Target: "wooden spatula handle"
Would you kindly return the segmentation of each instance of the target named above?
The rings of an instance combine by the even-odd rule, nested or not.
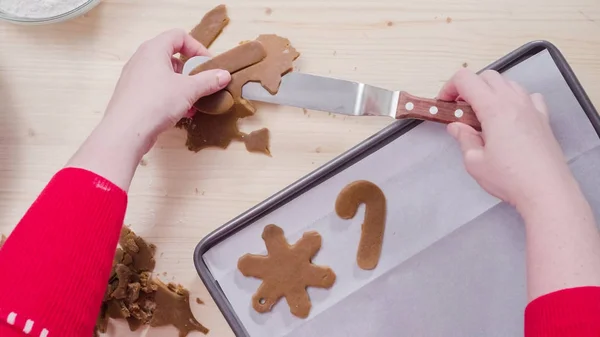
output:
[[[481,131],[481,126],[471,106],[465,102],[453,102],[417,97],[401,91],[396,115],[396,119],[410,118],[430,121],[447,124],[454,122],[461,122],[471,126],[478,131]]]

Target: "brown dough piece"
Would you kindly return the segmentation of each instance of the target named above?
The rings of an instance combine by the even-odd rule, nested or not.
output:
[[[133,272],[131,270],[128,266],[122,264],[118,264],[115,268],[116,278],[118,279],[118,283],[116,289],[111,293],[110,297],[117,299],[122,299],[126,298],[128,286],[132,276],[133,276]]]
[[[250,81],[260,82],[263,87],[272,94],[277,94],[281,80],[281,76],[293,70],[293,61],[300,56],[296,49],[293,47],[288,39],[272,34],[261,35],[255,40],[260,42],[266,51],[266,57],[261,61],[253,65],[232,74],[232,78],[230,83],[226,89],[231,95],[236,102],[244,101],[241,95],[243,85]],[[211,95],[200,99],[198,104],[209,104],[201,102],[206,100],[223,99],[227,97]],[[212,106],[218,106],[223,105],[223,103],[211,103]]]
[[[240,117],[237,112],[238,109],[244,109],[244,107],[236,103],[233,109],[226,114],[216,115],[212,115],[201,113],[196,113],[192,118],[181,120],[177,125],[187,131],[187,139],[186,144],[189,150],[197,152],[208,147],[218,147],[224,149],[228,147],[232,140],[243,140],[243,134],[238,130],[237,122]]]
[[[257,40],[253,41],[249,41],[218,55],[207,61],[201,64],[190,72],[190,76],[194,75],[207,70],[218,69],[222,69],[232,73],[237,72],[245,68],[255,64],[263,60],[266,56],[266,51],[261,42]]]
[[[171,325],[175,326],[179,331],[179,337],[185,337],[192,331],[198,331],[206,334],[210,331],[197,321],[191,311],[189,299],[189,291],[180,286],[176,286],[173,284],[166,285],[157,279],[158,289],[155,296],[156,308],[150,321],[150,326],[157,327]]]
[[[264,60],[254,65],[244,69],[236,73],[232,76],[232,80],[227,89],[235,99],[241,97],[241,92],[242,86],[248,82],[253,81],[260,82],[262,86],[272,94],[276,94],[279,88],[281,77],[293,69],[293,61],[299,57],[300,53],[293,47],[288,39],[272,34],[259,35],[256,40],[262,43],[266,51],[267,55]]]
[[[212,115],[197,112],[193,118],[183,119],[178,123],[178,127],[185,129],[188,134],[186,144],[189,149],[196,152],[208,147],[214,147],[227,148],[232,140],[244,140],[244,134],[240,133],[237,124],[238,119],[253,115],[255,111],[254,106],[249,102],[241,98],[241,87],[249,81],[259,81],[270,92],[274,93],[278,90],[282,75],[292,70],[294,60],[300,55],[291,45],[288,39],[274,35],[260,35],[257,39],[266,51],[267,55],[263,60],[257,63],[232,74],[232,80],[226,90],[199,100],[197,104],[215,107],[228,105],[227,94],[218,94],[228,91],[235,102],[231,110],[224,114]],[[258,151],[268,154],[268,141],[261,143],[267,151]],[[258,135],[264,137],[267,132],[258,130]],[[205,101],[216,100],[211,103]]]
[[[155,263],[154,255],[156,248],[153,244],[147,244],[142,238],[135,235],[130,229],[123,227],[121,233],[119,242],[125,252],[131,256],[133,261],[131,268],[135,271],[149,271],[154,270]]]
[[[225,90],[222,90],[212,95],[216,98],[208,100],[203,100],[201,99],[194,103],[194,108],[197,112],[206,114],[215,115],[219,115],[228,113],[231,109],[235,103],[234,99],[229,92]]]
[[[386,217],[386,200],[383,191],[376,185],[368,181],[360,180],[362,181],[356,181],[348,185],[341,191],[336,200],[335,209],[338,216],[344,219],[351,219],[355,216],[360,204],[365,204],[365,219],[362,225],[362,232],[357,255],[357,264],[362,269],[369,270],[374,269],[377,265],[381,254]]]
[[[249,134],[243,136],[243,140],[245,144],[246,148],[248,152],[255,152],[264,153],[270,156],[269,143],[269,130],[265,128],[258,130],[254,131]]]
[[[157,299],[159,283],[151,278],[151,273],[153,272],[155,263],[154,258],[156,247],[148,243],[128,228],[123,228],[121,233],[120,242],[121,247],[116,250],[113,262],[113,268],[104,299],[94,332],[95,336],[106,331],[109,318],[126,320],[131,331],[137,331],[141,326],[150,324],[156,312],[161,313],[161,303]],[[189,306],[186,310],[171,312],[172,317],[182,317],[192,315]],[[180,295],[185,295],[189,296],[189,292],[181,287],[173,286],[174,291]],[[184,337],[189,331],[184,329],[185,334],[179,334]]]
[[[7,239],[5,235],[1,234],[0,235],[0,248],[2,247],[6,240]]]
[[[266,57],[266,52],[260,41],[251,41],[250,42],[242,44],[224,53],[220,54],[195,68],[189,75],[194,75],[203,71],[214,69],[221,69],[226,70],[232,74],[238,71],[261,61]],[[223,90],[213,95],[213,99],[200,100],[193,105],[197,110],[209,114],[222,114],[227,112],[233,107],[234,99],[232,95],[227,90]]]
[[[193,37],[207,48],[209,48],[219,35],[228,24],[230,20],[227,14],[227,10],[226,6],[222,4],[214,8],[205,14],[198,25],[196,25],[189,34]],[[182,55],[180,58],[184,63],[188,58]]]
[[[311,260],[321,247],[321,237],[318,233],[313,231],[304,233],[301,239],[293,245],[288,244],[282,229],[275,225],[269,225],[264,228],[262,236],[268,252],[267,256],[246,254],[239,259],[238,268],[244,276],[258,278],[264,280],[252,298],[252,305],[255,310],[260,313],[268,312],[281,297],[285,297],[292,314],[301,318],[308,317],[311,307],[311,303],[306,288],[308,287],[329,288],[335,283],[336,276],[331,268],[312,264]]]

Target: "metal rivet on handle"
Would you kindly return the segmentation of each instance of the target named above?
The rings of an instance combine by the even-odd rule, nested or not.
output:
[[[438,113],[438,108],[435,106],[431,106],[429,110],[430,114],[434,115]]]
[[[464,113],[462,109],[457,109],[454,114],[456,118],[460,118],[462,117]]]
[[[405,109],[408,111],[412,111],[414,108],[414,104],[411,102],[407,102],[405,106]]]

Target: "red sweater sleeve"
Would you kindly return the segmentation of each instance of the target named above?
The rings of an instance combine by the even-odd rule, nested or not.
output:
[[[527,307],[525,313],[525,337],[564,337],[568,336],[585,337],[596,337],[600,336],[600,287],[582,287],[578,288],[566,289],[542,296],[532,301]]]
[[[57,173],[32,205],[0,250],[0,337],[38,336],[43,337],[89,337],[93,335],[93,330],[107,283],[127,204],[127,197],[125,192],[107,180],[91,172],[82,169],[66,168]]]

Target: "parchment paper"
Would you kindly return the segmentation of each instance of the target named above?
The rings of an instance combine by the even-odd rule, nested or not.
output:
[[[521,220],[512,208],[485,193],[465,171],[457,145],[446,133],[443,125],[424,123],[388,145],[210,249],[203,257],[248,332],[252,336],[487,336],[522,336],[523,309],[526,304],[525,288],[524,235]],[[303,320],[292,316],[283,298],[269,314],[258,314],[250,307],[251,297],[262,281],[243,277],[237,269],[237,258],[248,252],[266,254],[261,236],[264,226],[273,223],[282,227],[290,244],[298,240],[305,231],[316,230],[323,236],[323,246],[313,262],[332,267],[337,275],[336,284],[329,290],[309,288],[309,294],[313,305],[310,316]],[[552,125],[571,166],[587,192],[599,191],[600,181],[592,169],[600,163],[600,140],[547,52],[542,52],[505,73],[504,75],[525,85],[530,92],[543,92],[549,104]],[[362,271],[356,265],[356,254],[364,212],[363,207],[353,220],[340,220],[334,212],[334,204],[339,191],[349,183],[360,179],[370,180],[381,187],[389,203],[382,258],[374,271]],[[600,206],[600,196],[590,195],[593,207]]]

